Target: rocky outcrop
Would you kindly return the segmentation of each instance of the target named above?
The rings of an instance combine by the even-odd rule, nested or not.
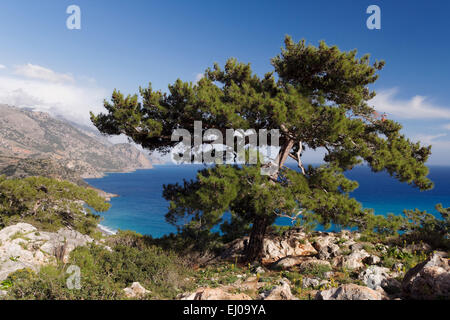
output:
[[[315,299],[318,300],[381,300],[384,298],[383,294],[378,291],[373,290],[367,287],[361,286],[354,284],[346,284],[336,288],[331,288],[333,289],[319,291],[316,295]]]
[[[373,266],[370,266],[359,274],[359,279],[368,287],[374,290],[388,286],[388,279],[390,278],[389,273],[390,270],[387,268],[371,265]]]
[[[321,237],[316,240],[314,244],[314,248],[318,251],[318,255],[319,259],[323,259],[325,260],[337,256],[340,248],[337,244],[334,243],[335,239],[336,241],[335,237],[326,235],[328,236]]]
[[[275,263],[287,257],[306,257],[313,256],[317,254],[316,250],[307,239],[306,234],[295,230],[286,233],[282,236],[265,238],[263,244],[263,252],[261,262],[266,265]],[[244,254],[245,247],[248,242],[248,237],[244,237],[231,242],[224,251],[221,256],[222,259],[232,259],[236,257],[240,257]]]
[[[279,260],[270,267],[273,269],[282,269],[284,270],[289,269],[302,263],[303,261],[304,263],[304,257],[284,257]]]
[[[336,267],[337,266],[343,267],[349,269],[359,269],[364,267],[364,259],[365,259],[371,256],[363,249],[357,249],[352,251],[349,255],[345,256],[338,256],[334,259],[333,263]]]
[[[306,277],[302,279],[302,288],[306,289],[307,288],[314,288],[319,286],[321,281],[320,279],[314,278],[310,278]]]
[[[228,292],[221,288],[198,288],[195,292],[191,293],[187,293],[178,297],[182,300],[252,300],[249,296],[243,293],[233,294]]]
[[[0,230],[0,281],[5,280],[9,274],[21,269],[28,268],[37,271],[42,265],[46,264],[55,263],[58,259],[67,263],[70,252],[79,246],[83,246],[93,241],[93,239],[76,231],[65,228],[54,233],[38,231],[34,226],[24,223],[19,223]]]
[[[264,300],[299,300],[292,293],[290,287],[289,281],[287,279],[284,279],[280,280],[279,285],[278,285],[267,291],[262,293],[260,297]]]
[[[146,296],[146,295],[151,293],[150,291],[146,289],[138,282],[133,282],[131,286],[124,289],[123,290],[127,298],[140,298]]]
[[[366,286],[374,290],[382,290],[388,294],[392,297],[399,297],[401,290],[401,282],[394,277],[398,274],[394,272],[387,268],[374,265],[371,265],[360,273],[358,277]]]
[[[288,236],[280,238],[266,239],[264,240],[263,251],[262,264],[268,264],[273,263],[282,259],[289,256],[294,257],[299,257],[312,256],[317,254],[317,252],[313,246],[309,242],[304,234],[299,233],[297,234],[293,234],[288,237]]]
[[[442,254],[435,253],[425,261],[419,264],[407,272],[402,282],[403,295],[408,298],[425,300],[432,299],[450,299],[450,272],[449,259]]]

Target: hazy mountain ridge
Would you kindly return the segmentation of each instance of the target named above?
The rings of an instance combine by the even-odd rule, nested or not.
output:
[[[101,136],[74,126],[66,121],[54,118],[46,113],[27,110],[0,104],[0,168],[8,167],[8,174],[15,172],[20,176],[27,172],[33,172],[37,168],[31,169],[35,164],[38,168],[42,168],[47,164],[52,168],[51,172],[63,172],[70,177],[74,172],[83,178],[90,178],[101,177],[106,172],[126,172],[138,169],[151,168],[152,164],[145,154],[130,144],[118,144],[114,145]]]

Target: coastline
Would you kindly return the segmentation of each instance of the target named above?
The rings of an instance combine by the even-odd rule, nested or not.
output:
[[[102,175],[98,177],[84,177],[83,180],[84,181],[88,184],[88,188],[96,191],[99,195],[105,199],[105,201],[110,202],[112,198],[120,197],[119,196],[119,195],[107,192],[103,190],[96,188],[92,186],[87,182],[84,180],[87,179],[100,179],[104,177],[109,173],[127,173],[134,172],[138,170],[145,170],[152,169],[155,167],[151,166],[150,168],[138,168],[136,169],[117,172],[102,172]],[[111,236],[117,234],[118,231],[105,226],[99,223],[96,228],[105,236]]]
[[[100,224],[98,224],[97,227],[98,229],[103,235],[108,236],[114,235],[117,234],[117,231],[107,227]]]

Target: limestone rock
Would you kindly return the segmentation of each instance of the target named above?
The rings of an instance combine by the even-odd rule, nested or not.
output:
[[[414,299],[421,299],[425,300],[432,299],[450,299],[450,269],[449,260],[441,255],[434,253],[430,258],[411,269],[407,272],[402,282],[403,294],[407,297]]]
[[[346,241],[342,244],[341,248],[344,247],[350,247],[356,244],[357,243],[353,240],[351,239]]]
[[[305,277],[307,278],[303,278],[302,283],[302,288],[306,289],[307,288],[311,288],[318,287],[320,284],[320,280],[315,278],[309,278]]]
[[[265,273],[264,267],[263,269],[261,266],[258,266],[255,271],[257,275],[258,274],[262,274]]]
[[[261,294],[261,298],[264,300],[299,300],[292,293],[288,282],[287,279],[284,279],[280,280],[280,284],[270,290]]]
[[[65,228],[60,230],[56,233],[48,232],[40,232],[34,226],[24,223],[19,223],[0,230],[0,281],[5,280],[9,274],[21,269],[28,268],[37,272],[42,265],[47,264],[55,263],[57,259],[61,259],[63,262],[67,262],[70,252],[79,246],[85,245],[89,242],[93,242],[93,239],[76,231]]]
[[[379,292],[366,287],[353,284],[346,284],[336,288],[331,288],[333,289],[319,291],[316,295],[315,299],[318,300],[383,300],[383,295]]]
[[[374,290],[387,286],[389,277],[389,269],[387,268],[376,266],[369,266],[366,270],[362,271],[359,275],[359,279],[362,280],[365,285],[370,288]]]
[[[295,229],[293,229],[280,236],[265,238],[263,244],[262,260],[260,261],[264,264],[271,264],[283,258],[290,256],[312,256],[318,254],[314,247],[307,241],[306,234]],[[245,248],[248,243],[250,237],[244,237],[235,240],[227,244],[221,255],[222,259],[233,259],[237,257],[241,257],[244,253]]]
[[[370,256],[364,249],[359,249],[361,250],[356,250],[351,253],[351,254],[347,256],[343,256],[340,261],[340,264],[344,267],[350,269],[359,269],[363,267],[364,267],[363,259],[364,259]]]
[[[300,264],[305,260],[304,257],[286,257],[284,258],[283,258],[278,261],[271,266],[272,269],[284,269],[282,270],[288,269]]]
[[[152,292],[146,289],[138,282],[133,282],[131,286],[124,289],[123,289],[125,293],[126,297],[131,298],[135,298],[142,297]]]
[[[81,234],[77,231],[66,228],[60,230],[56,233],[43,233],[49,236],[49,240],[41,247],[41,250],[48,252],[60,259],[65,263],[69,262],[68,261],[69,255],[71,251],[80,246],[84,246],[89,243],[93,241],[93,239],[86,235]]]
[[[348,230],[341,230],[338,234],[340,238],[346,240],[350,240],[352,235],[350,231]]]
[[[251,276],[241,283],[236,283],[232,285],[235,289],[238,289],[242,291],[256,291],[260,289],[262,287],[264,287],[265,283],[259,281],[258,277],[254,276]]]
[[[271,268],[276,269],[289,269],[295,266],[299,266],[300,269],[303,270],[313,267],[315,265],[325,265],[331,267],[330,263],[327,261],[311,257],[286,257],[281,259],[272,265]]]
[[[264,239],[263,248],[262,264],[270,264],[275,262],[283,258],[290,256],[295,257],[312,256],[318,253],[311,244],[307,240],[290,237],[291,238],[283,237],[285,238]]]
[[[335,239],[334,237],[330,236],[323,236],[325,237],[320,237],[316,240],[314,244],[314,248],[318,251],[319,256],[318,254],[319,259],[328,259],[334,257],[338,254],[339,249],[340,249],[338,245],[334,243]]]

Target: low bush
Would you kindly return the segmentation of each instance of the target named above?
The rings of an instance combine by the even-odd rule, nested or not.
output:
[[[64,265],[43,267],[38,274],[31,274],[20,271],[11,275],[8,279],[12,284],[8,293],[10,298],[15,299],[61,300],[72,299],[125,299],[123,289],[136,281],[152,292],[150,297],[160,299],[173,299],[179,293],[188,289],[187,283],[183,280],[189,275],[189,271],[175,254],[163,250],[157,247],[151,246],[140,249],[119,244],[110,251],[102,246],[92,244],[88,247],[80,247],[71,252],[69,264]],[[81,289],[69,289],[66,282],[69,276],[66,268],[71,265],[79,266],[81,273]]]
[[[32,177],[21,179],[8,179],[4,176],[0,176],[0,228],[20,222],[24,222],[29,223],[40,229],[50,231],[56,231],[63,227],[70,227],[83,233],[91,235],[96,232],[97,225],[101,218],[91,212],[90,207],[99,212],[107,211],[110,205],[94,190],[78,186],[70,182],[41,177]]]

